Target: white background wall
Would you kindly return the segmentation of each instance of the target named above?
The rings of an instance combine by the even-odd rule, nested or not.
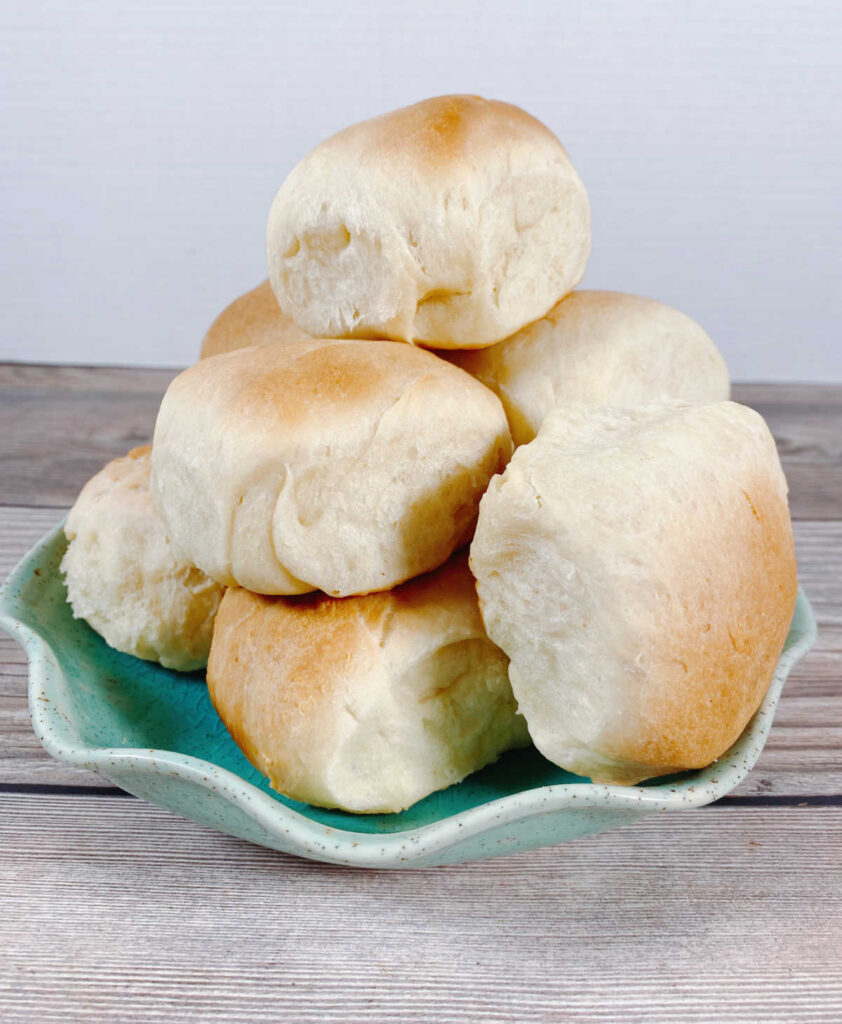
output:
[[[618,0],[582,2],[468,0],[244,3],[197,0],[37,2],[0,0],[2,188],[1,359],[179,365],[193,361],[206,326],[225,304],[264,277],[263,231],[270,201],[287,171],[314,143],[348,123],[435,94],[468,90],[520,104],[550,125],[562,138],[589,190],[593,212],[593,253],[584,284],[657,296],[696,317],[720,344],[735,378],[842,380],[842,70],[842,2],[838,0]]]

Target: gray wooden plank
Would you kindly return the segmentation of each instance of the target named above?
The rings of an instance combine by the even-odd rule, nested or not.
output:
[[[6,439],[0,481],[0,505],[69,506],[84,483],[107,462],[137,445],[149,443],[162,394],[178,370],[0,364],[0,429]]]
[[[89,366],[53,364],[33,364],[9,362],[1,362],[0,367],[0,391],[13,390],[40,391],[120,391],[157,392],[161,394],[179,370],[170,368]]]
[[[837,385],[826,386],[739,384],[733,388],[733,398],[758,410],[766,419],[774,434],[790,489],[790,501],[793,517],[803,519],[842,519],[842,403],[838,400],[842,389]]]
[[[0,363],[0,430],[6,441],[0,485],[0,505],[62,506],[71,504],[83,483],[109,460],[150,439],[159,402],[175,370],[39,366]],[[778,442],[790,486],[792,515],[797,519],[842,519],[842,385],[736,384],[734,388],[735,399],[758,408],[767,419]]]
[[[0,481],[0,505],[65,506],[71,505],[84,482],[111,460],[126,453],[130,448],[151,442],[161,392],[107,391],[30,391],[14,389],[0,392],[0,429],[4,438],[3,471]]]
[[[611,833],[495,861],[409,872],[351,870],[298,860],[223,836],[138,801],[109,798],[0,795],[0,1018],[7,1022],[197,1021],[236,1024],[259,1021],[334,1022],[559,1022],[635,1024],[808,1024],[842,1020],[842,808],[713,808],[659,815]]]
[[[816,402],[824,407],[842,408],[842,383],[802,382],[735,382],[732,387],[732,400],[751,405],[759,410],[768,406],[807,407]]]
[[[842,522],[797,522],[795,528],[801,580],[818,616],[820,631],[818,645],[794,670],[786,686],[767,745],[755,770],[735,792],[739,796],[771,796],[796,800],[802,796],[842,794],[842,654]],[[0,637],[0,783],[101,786],[110,784],[98,775],[59,765],[42,750],[30,727],[26,697],[26,671],[24,654],[9,638]],[[28,547],[61,518],[62,510],[0,508],[0,579],[4,577]]]

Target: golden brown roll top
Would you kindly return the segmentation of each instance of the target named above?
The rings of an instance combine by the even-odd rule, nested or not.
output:
[[[586,192],[559,141],[542,123],[515,106],[474,96],[440,96],[354,125],[320,144],[295,167],[279,190],[268,217],[267,246],[270,279],[281,306],[301,328],[316,336],[387,338],[443,348],[474,348],[496,343],[546,312],[581,279],[590,248],[590,216]]]
[[[307,339],[309,336],[281,311],[269,281],[267,280],[238,298],[222,311],[208,330],[201,347],[200,359],[256,345]]]
[[[175,545],[194,563],[218,581],[264,593],[300,593],[317,589],[339,596],[383,590],[441,564],[472,536],[479,501],[491,476],[505,465],[512,448],[503,409],[495,395],[468,375],[431,354],[401,343],[311,340],[241,350],[198,362],[174,380],[164,398],[156,425],[152,461],[152,492]]]

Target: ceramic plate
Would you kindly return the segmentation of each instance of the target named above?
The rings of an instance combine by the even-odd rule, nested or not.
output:
[[[724,796],[750,772],[765,742],[783,684],[793,664],[813,645],[816,623],[807,599],[799,593],[792,626],[769,694],[737,743],[713,766],[634,787],[601,786],[557,768],[532,749],[507,753],[495,764],[395,815],[356,815],[299,804],[272,791],[235,745],[211,705],[202,674],[182,675],[114,651],[83,622],[72,618],[59,568],[66,544],[61,527],[54,529],[23,560],[0,590],[0,624],[26,648],[30,663],[29,701],[34,729],[44,746],[58,761],[97,771],[122,789],[213,828],[271,848],[322,861],[364,867],[418,867],[484,858],[561,842],[631,822],[649,812],[697,807]]]

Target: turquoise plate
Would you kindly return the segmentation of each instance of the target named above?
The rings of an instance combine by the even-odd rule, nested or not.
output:
[[[418,867],[484,858],[562,842],[628,823],[650,812],[700,806],[722,797],[743,780],[757,760],[768,733],[783,684],[793,664],[812,646],[816,635],[815,619],[806,598],[800,592],[792,626],[769,693],[737,743],[717,762],[706,769],[631,787],[598,785],[555,767],[533,749],[507,753],[495,764],[395,815],[355,815],[298,804],[272,791],[235,745],[212,707],[201,673],[185,676],[113,651],[83,622],[72,618],[59,568],[66,544],[61,527],[54,529],[25,557],[0,590],[0,624],[25,647],[30,661],[29,701],[34,729],[45,748],[60,762],[97,771],[122,789],[216,829],[271,848],[322,861],[362,867]]]

